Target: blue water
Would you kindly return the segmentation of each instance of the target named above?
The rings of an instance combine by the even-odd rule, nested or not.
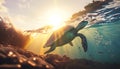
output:
[[[59,50],[59,54],[63,55],[63,54],[68,56],[72,58],[83,58],[97,61],[101,62],[116,63],[120,63],[120,2],[118,1],[113,1],[115,2],[111,2],[109,5],[105,5],[104,8],[100,9],[96,11],[91,12],[93,13],[97,13],[100,14],[95,17],[96,18],[98,16],[102,16],[100,17],[104,20],[98,21],[96,21],[96,23],[88,28],[84,29],[80,31],[79,32],[84,34],[87,38],[88,44],[88,51],[86,53],[84,52],[82,47],[81,44],[81,39],[78,37],[76,38],[72,41],[74,45],[74,47],[72,47],[68,45],[67,45],[64,46],[56,49]]]

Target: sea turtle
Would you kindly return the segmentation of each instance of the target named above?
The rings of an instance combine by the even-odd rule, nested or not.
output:
[[[86,37],[82,34],[77,32],[80,30],[84,28],[88,23],[88,21],[81,21],[76,28],[72,27],[74,26],[66,25],[53,32],[52,34],[46,43],[45,42],[44,48],[49,47],[51,48],[49,50],[45,52],[45,54],[48,53],[53,52],[51,51],[55,50],[56,47],[62,46],[68,43],[72,46],[73,46],[72,42],[71,41],[77,36],[79,36],[81,39],[82,46],[85,52],[87,51],[87,42]]]

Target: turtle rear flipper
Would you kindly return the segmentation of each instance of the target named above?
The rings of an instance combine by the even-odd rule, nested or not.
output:
[[[56,46],[51,46],[49,50],[44,53],[45,54],[52,52],[54,49],[55,51]]]
[[[76,35],[80,37],[82,41],[81,41],[83,49],[84,49],[84,52],[86,52],[88,47],[87,43],[87,39],[86,38],[83,34],[80,33]]]

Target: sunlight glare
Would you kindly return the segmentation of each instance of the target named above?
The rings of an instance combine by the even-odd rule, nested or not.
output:
[[[58,9],[54,9],[53,11],[47,13],[49,14],[48,17],[48,24],[53,26],[55,31],[57,29],[64,25],[65,18],[64,15],[65,15],[62,11]]]
[[[52,24],[54,26],[59,26],[60,25],[62,21],[62,17],[61,16],[57,14],[54,14],[50,16],[49,19],[50,24]]]

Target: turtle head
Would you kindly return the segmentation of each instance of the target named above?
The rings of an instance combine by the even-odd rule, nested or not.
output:
[[[88,21],[81,21],[76,28],[77,33],[79,30],[84,28],[88,23]]]

